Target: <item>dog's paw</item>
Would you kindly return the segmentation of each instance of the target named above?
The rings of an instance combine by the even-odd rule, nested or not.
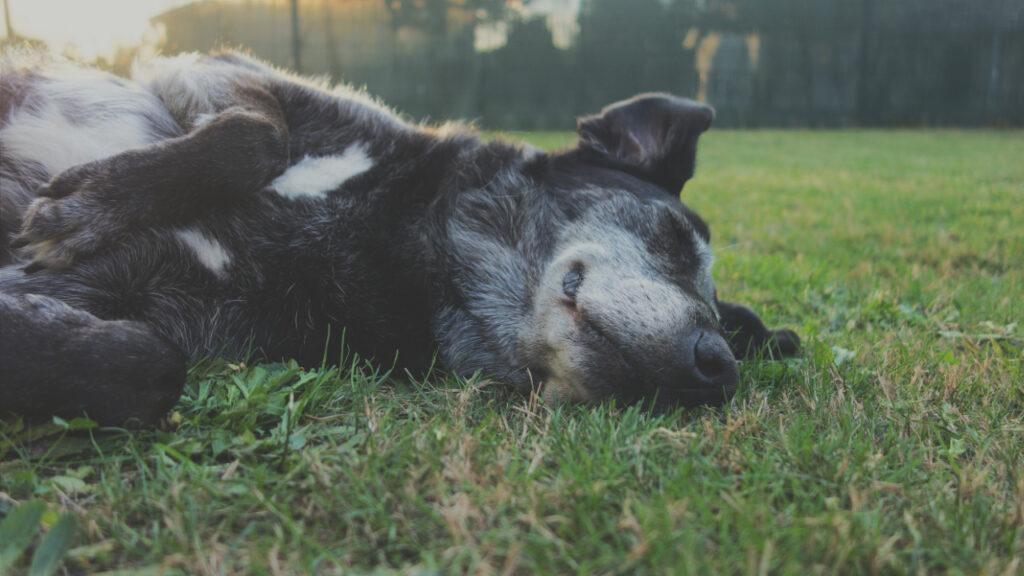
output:
[[[43,268],[58,269],[67,267],[82,258],[98,251],[116,239],[122,231],[115,213],[116,207],[104,201],[104,185],[91,171],[73,169],[59,175],[37,193],[39,197],[29,206],[25,214],[20,235],[12,242],[12,246],[24,250],[32,259],[25,272],[32,272]]]
[[[772,351],[778,355],[786,357],[795,356],[799,353],[800,347],[800,339],[795,331],[784,329],[772,332]]]
[[[16,248],[21,248],[31,255],[32,262],[25,268],[30,273],[44,268],[57,269],[66,268],[78,260],[97,251],[105,244],[102,218],[89,217],[88,211],[78,197],[72,196],[65,198],[39,198],[30,205],[24,219],[21,235],[11,244]]]

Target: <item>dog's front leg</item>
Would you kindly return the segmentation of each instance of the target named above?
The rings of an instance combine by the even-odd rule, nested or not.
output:
[[[769,330],[760,318],[751,309],[741,305],[720,301],[715,301],[720,315],[720,321],[734,355],[738,360],[767,354],[777,358],[796,355],[799,351],[800,343],[799,335],[790,330]]]
[[[287,168],[289,159],[288,129],[279,104],[275,98],[258,86],[235,88],[232,105],[210,115],[186,135],[71,168],[59,174],[38,192],[39,197],[26,212],[21,235],[14,244],[28,247],[34,258],[27,271],[43,267],[60,268],[103,248],[124,241],[138,230],[184,224],[203,213],[229,206],[241,196],[260,189]]]

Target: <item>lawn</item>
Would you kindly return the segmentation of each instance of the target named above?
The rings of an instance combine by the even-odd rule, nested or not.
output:
[[[466,382],[429,377],[425,383],[359,369],[356,358],[339,368],[233,364],[215,359],[193,369],[186,394],[163,429],[152,431],[97,430],[74,420],[28,429],[12,418],[0,425],[0,564],[0,571],[28,572],[35,548],[38,564],[61,559],[68,574],[126,570],[136,574],[307,573],[704,574],[1020,574],[1024,563],[1024,132],[958,131],[711,131],[702,140],[697,173],[683,198],[711,224],[719,295],[750,305],[773,327],[793,327],[806,343],[801,357],[781,363],[743,364],[740,391],[725,408],[684,411],[658,418],[616,407],[550,407],[507,392],[484,376]],[[570,134],[515,134],[551,148],[572,143]],[[17,533],[33,539],[23,553]]]

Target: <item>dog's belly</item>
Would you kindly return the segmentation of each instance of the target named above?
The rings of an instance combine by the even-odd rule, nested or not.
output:
[[[71,78],[61,75],[67,70],[43,68],[30,72],[0,67],[0,91],[19,96],[0,104],[0,204],[0,267],[16,259],[5,243],[21,228],[21,219],[38,188],[60,172],[73,166],[105,158],[183,134],[182,129],[170,116],[156,97],[123,80],[106,73],[90,70],[77,70]]]

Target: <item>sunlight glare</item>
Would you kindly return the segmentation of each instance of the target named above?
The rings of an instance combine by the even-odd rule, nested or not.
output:
[[[45,41],[52,50],[67,51],[87,59],[112,55],[118,47],[135,45],[143,43],[151,29],[149,19],[164,11],[188,2],[186,0],[8,0],[13,31],[17,36]],[[0,28],[0,35],[6,38],[6,21]],[[4,19],[0,9],[0,22]]]

